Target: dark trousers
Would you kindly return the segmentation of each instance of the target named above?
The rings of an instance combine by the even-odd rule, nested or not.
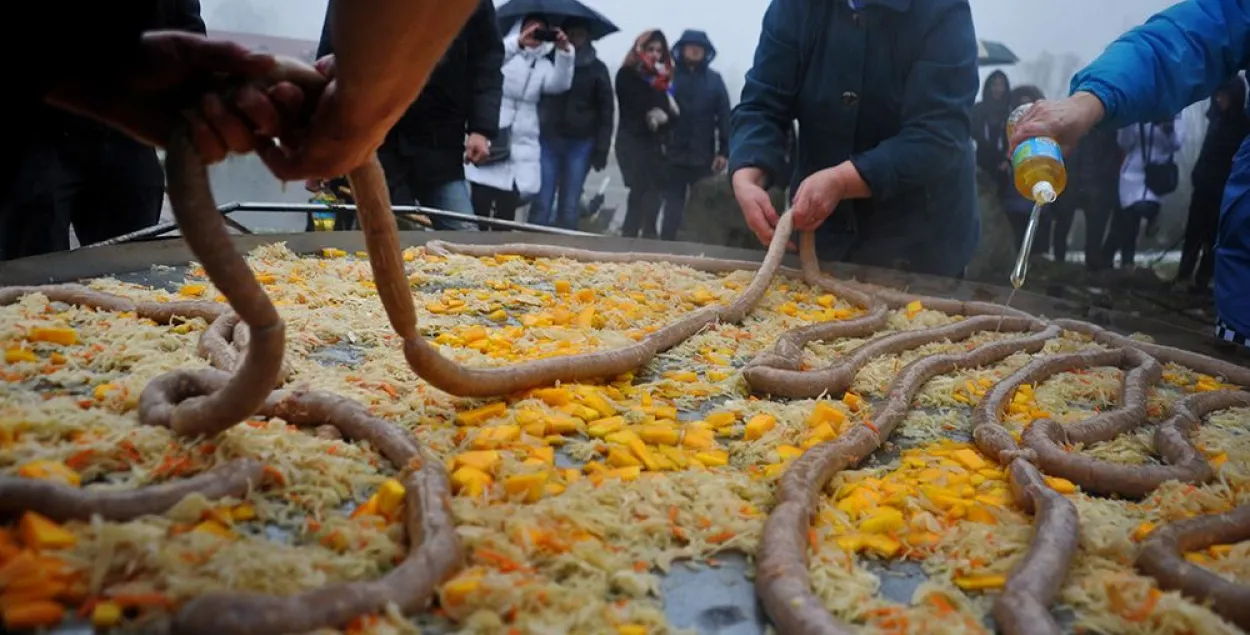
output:
[[[638,237],[640,232],[642,237],[648,239],[653,239],[657,237],[656,229],[659,212],[663,201],[662,191],[653,184],[647,184],[630,188],[627,201],[627,213],[622,229],[622,236],[628,238]]]
[[[523,199],[515,189],[511,191],[500,190],[495,188],[474,183],[472,187],[471,195],[474,212],[477,216],[487,218],[494,218],[502,220],[515,220],[516,211],[523,203]],[[509,231],[505,228],[482,224],[481,229],[485,231]]]
[[[1121,257],[1121,267],[1127,268],[1133,266],[1138,236],[1142,221],[1152,222],[1157,217],[1162,205],[1159,202],[1141,201],[1119,210],[1114,215],[1103,251],[1103,263],[1113,267],[1117,252]]]
[[[1066,193],[1052,206],[1053,224],[1051,231],[1051,247],[1056,261],[1065,261],[1068,248],[1068,239],[1077,209],[1082,212],[1085,222],[1085,260],[1086,268],[1092,270],[1104,269],[1108,266],[1103,263],[1103,248],[1108,222],[1116,210],[1117,205],[1111,197],[1113,193],[1088,192],[1077,190]]]
[[[155,225],[159,220],[164,197],[163,174],[154,150],[129,139],[111,136],[102,139],[95,137],[58,139],[33,143],[25,148],[14,180],[0,202],[0,261],[66,250],[70,249],[69,232],[71,224],[82,246],[92,244]]]
[[[695,184],[707,176],[710,172],[706,167],[686,166],[673,166],[669,172],[669,178],[662,194],[663,202],[663,217],[661,223],[660,237],[664,240],[672,241],[677,239],[677,235],[682,223],[686,204]]]
[[[1208,286],[1214,274],[1214,252],[1224,188],[1224,182],[1206,183],[1196,180],[1191,200],[1185,232],[1183,249],[1177,277],[1178,282],[1192,280],[1199,288]]]

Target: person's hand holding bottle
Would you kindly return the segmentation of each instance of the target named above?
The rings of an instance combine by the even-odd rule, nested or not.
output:
[[[1079,92],[1070,97],[1055,101],[1038,101],[1027,111],[1016,126],[1008,142],[1009,148],[1013,149],[1025,140],[1038,137],[1049,137],[1059,143],[1065,155],[1075,149],[1079,142],[1105,115],[1105,108],[1099,99],[1091,93]]]

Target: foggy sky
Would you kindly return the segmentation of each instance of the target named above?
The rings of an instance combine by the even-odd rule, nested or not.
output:
[[[1025,61],[1048,51],[1055,54],[1072,53],[1084,61],[1090,60],[1120,33],[1144,21],[1151,14],[1174,3],[1170,0],[970,0],[979,38],[1004,42]],[[600,56],[612,68],[621,60],[636,34],[648,28],[661,28],[673,40],[686,28],[704,28],[720,52],[714,66],[725,75],[731,88],[741,85],[741,78],[749,68],[768,0],[582,0],[616,22],[622,31],[597,43]],[[210,29],[248,32],[312,40],[319,38],[326,0],[202,0],[203,14]]]

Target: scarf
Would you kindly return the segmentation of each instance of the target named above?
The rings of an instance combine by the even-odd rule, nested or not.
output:
[[[673,72],[673,65],[671,57],[666,53],[659,64],[651,61],[645,50],[647,46],[655,37],[658,32],[657,30],[649,30],[643,32],[636,40],[633,48],[626,56],[624,66],[635,69],[649,84],[656,92],[670,92]]]

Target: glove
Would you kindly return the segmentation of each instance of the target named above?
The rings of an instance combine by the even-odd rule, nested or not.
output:
[[[658,130],[663,125],[667,123],[669,119],[668,114],[662,109],[658,108],[654,108],[647,112],[646,119],[649,129],[654,132]]]

